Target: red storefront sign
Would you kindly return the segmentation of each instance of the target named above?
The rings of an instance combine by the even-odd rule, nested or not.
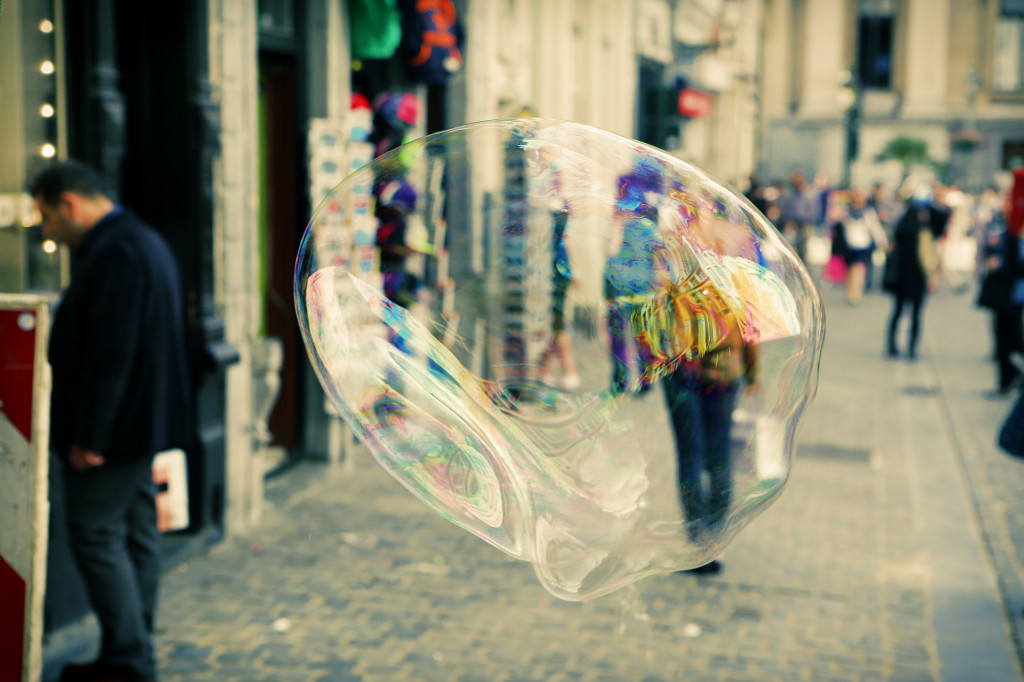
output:
[[[713,99],[709,94],[703,91],[692,88],[685,88],[679,91],[678,102],[678,111],[680,115],[692,118],[701,118],[709,116],[713,109]]]

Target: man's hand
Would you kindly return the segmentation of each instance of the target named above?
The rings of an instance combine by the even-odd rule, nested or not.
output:
[[[90,469],[104,465],[105,460],[100,454],[83,448],[77,445],[73,444],[70,449],[69,460],[70,465],[77,471],[84,472]]]

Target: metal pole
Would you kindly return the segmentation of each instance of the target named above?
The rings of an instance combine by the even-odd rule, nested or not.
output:
[[[858,77],[855,69],[851,68],[849,78],[844,85],[845,89],[852,91],[853,96],[850,104],[845,111],[844,130],[845,134],[844,147],[844,159],[842,183],[844,188],[849,188],[852,181],[852,166],[859,155],[859,129],[861,113],[861,90]]]

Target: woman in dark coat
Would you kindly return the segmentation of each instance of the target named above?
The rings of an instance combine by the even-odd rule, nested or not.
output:
[[[897,223],[893,243],[893,251],[890,256],[897,259],[898,276],[890,290],[895,300],[888,328],[887,355],[896,358],[899,354],[897,333],[905,305],[909,304],[911,312],[911,323],[907,348],[908,358],[915,360],[921,325],[920,316],[926,294],[934,289],[934,275],[938,261],[933,230],[935,209],[927,203],[913,202]]]
[[[985,275],[978,305],[992,310],[997,370],[997,389],[985,395],[996,398],[1009,396],[1020,386],[1024,377],[1013,357],[1024,353],[1024,327],[1021,322],[1024,308],[1024,266],[1022,259],[1021,224],[1024,219],[1024,211],[1019,209],[1014,223],[1013,205],[1015,195],[1024,204],[1024,168],[1014,172],[1014,186],[1007,195],[1002,213],[995,211],[991,220],[984,226],[982,252]]]

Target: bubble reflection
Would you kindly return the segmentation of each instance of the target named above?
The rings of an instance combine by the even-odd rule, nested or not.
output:
[[[339,184],[316,211],[302,241],[296,268],[296,303],[300,325],[312,363],[336,407],[380,464],[405,487],[444,517],[513,556],[532,562],[542,585],[561,599],[580,600],[611,592],[644,576],[703,565],[780,493],[789,474],[796,425],[815,388],[824,327],[821,301],[804,267],[770,224],[742,198],[694,167],[653,148],[581,124],[533,119],[477,123],[429,136],[375,159]]]

